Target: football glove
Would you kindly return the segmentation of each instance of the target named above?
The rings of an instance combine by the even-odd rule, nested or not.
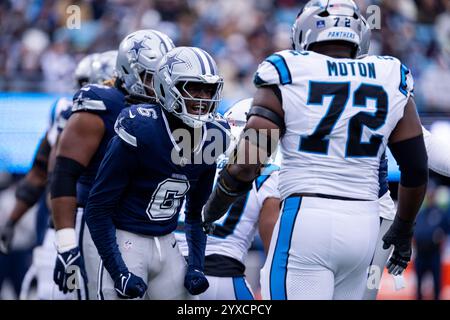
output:
[[[115,289],[119,297],[123,299],[127,299],[142,298],[147,290],[147,286],[143,279],[137,276],[130,272],[124,274],[120,274],[118,278],[114,282]]]
[[[185,276],[184,283],[185,288],[186,288],[191,295],[196,295],[200,294],[204,292],[208,289],[209,285],[209,283],[204,273],[199,270],[195,269],[191,267],[188,267],[188,270]]]
[[[411,250],[411,245],[413,234],[414,223],[405,221],[400,218],[396,216],[391,226],[383,237],[383,249],[386,250],[392,245],[394,246],[393,252],[389,260],[386,265],[389,273],[395,276],[401,274],[407,266],[411,258],[412,248]]]
[[[81,255],[78,246],[68,251],[62,252],[63,253],[58,252],[55,266],[53,278],[59,289],[61,291],[64,293],[71,292],[76,289],[80,289],[81,285],[79,284],[80,276],[86,284],[87,282],[87,277],[85,269],[83,257]]]
[[[8,254],[11,248],[12,241],[14,233],[14,224],[12,221],[8,221],[5,226],[1,227],[0,230],[0,253],[4,254]]]

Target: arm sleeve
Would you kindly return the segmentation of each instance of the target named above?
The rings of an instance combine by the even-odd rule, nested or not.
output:
[[[212,190],[216,169],[216,165],[210,165],[204,173],[199,179],[195,186],[192,187],[187,195],[185,217],[185,230],[188,247],[188,265],[198,270],[203,271],[204,265],[204,259],[206,243],[206,234],[203,232],[201,224],[201,211],[209,196]]]
[[[432,134],[426,129],[422,126],[425,145],[427,151],[428,157],[428,164],[430,169],[442,175],[449,177],[450,175],[450,144],[443,139],[437,136]]]
[[[116,241],[115,228],[112,217],[115,209],[119,202],[122,194],[128,183],[133,169],[137,167],[136,150],[124,143],[120,138],[116,136],[111,140],[104,158],[101,164],[93,187],[89,196],[86,208],[86,220],[93,240],[104,263],[105,267],[108,271],[114,280],[122,273],[127,272],[127,268],[122,258]]]

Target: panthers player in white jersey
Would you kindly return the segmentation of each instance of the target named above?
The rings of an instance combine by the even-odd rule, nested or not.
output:
[[[370,56],[355,60],[360,44],[362,19],[355,2],[348,0],[309,1],[295,21],[292,38],[295,50],[282,51],[270,56],[258,67],[254,81],[257,89],[246,127],[247,132],[255,131],[261,136],[268,131],[269,138],[276,139],[280,130],[283,157],[279,179],[279,189],[283,202],[280,215],[273,233],[268,258],[261,272],[262,294],[264,299],[362,299],[366,284],[367,270],[373,254],[379,230],[378,180],[380,160],[388,144],[401,169],[398,210],[394,222],[383,238],[385,246],[395,246],[390,262],[390,272],[395,273],[410,261],[414,220],[424,197],[428,176],[427,156],[420,123],[412,96],[413,82],[410,71],[395,58]],[[223,171],[203,211],[205,229],[225,212],[236,197],[249,188],[264,157],[255,163],[229,164]],[[258,148],[267,148],[267,154],[272,154],[275,143],[264,146],[256,139],[241,139],[236,159],[245,159],[244,155],[256,153]]]
[[[279,212],[278,171],[280,167],[271,164],[262,169],[261,174],[254,182],[250,191],[237,200],[225,216],[220,219],[214,226],[214,231],[207,238],[205,254],[205,268],[204,272],[209,282],[209,288],[199,296],[201,300],[254,300],[254,293],[245,278],[245,261],[249,249],[258,230],[266,252],[268,249],[273,229]],[[224,115],[231,128],[231,136],[237,141],[246,123],[246,117],[251,106],[252,98],[237,101]],[[188,257],[188,248],[184,231],[180,230],[176,234],[176,238],[183,256]],[[229,157],[224,155],[218,159],[217,173],[225,167]],[[182,229],[184,215],[181,215],[178,229]]]

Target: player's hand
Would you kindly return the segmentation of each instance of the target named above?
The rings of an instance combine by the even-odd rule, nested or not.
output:
[[[413,231],[414,223],[404,221],[397,217],[396,217],[393,223],[389,229],[383,237],[383,249],[388,249],[392,245],[394,246],[394,250],[389,260],[386,265],[389,273],[395,275],[400,275],[406,268],[411,258],[412,249],[411,248],[411,244],[413,235]]]
[[[204,233],[208,235],[212,235],[214,231],[215,227],[215,224],[213,223],[206,222],[202,222],[202,229]]]
[[[123,299],[127,299],[142,298],[147,290],[147,286],[143,279],[137,276],[130,272],[121,275],[115,280],[115,289],[119,297]]]
[[[206,277],[202,271],[195,269],[191,267],[188,267],[188,270],[185,276],[184,283],[185,288],[186,288],[191,295],[196,295],[200,294],[204,292],[208,289],[209,285],[209,283]]]
[[[84,264],[83,258],[78,247],[76,247],[68,251],[60,253],[58,252],[55,266],[53,278],[59,289],[61,291],[64,293],[71,292],[76,289],[79,289],[82,285],[79,283],[80,275],[84,282],[87,283],[87,277]]]
[[[13,237],[14,233],[14,224],[12,221],[8,221],[5,226],[1,227],[0,230],[0,253],[4,254],[8,254],[10,251]]]
[[[215,228],[215,223],[213,222],[206,222],[205,219],[204,212],[205,214],[204,207],[201,214],[202,220],[202,224],[201,222],[203,232],[208,235],[212,235]]]

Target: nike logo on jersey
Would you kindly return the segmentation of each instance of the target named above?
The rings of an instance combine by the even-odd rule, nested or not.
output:
[[[137,116],[130,111],[132,110],[129,110],[129,114],[130,118],[133,118]]]
[[[172,246],[174,249],[177,243],[176,239],[172,245]]]

